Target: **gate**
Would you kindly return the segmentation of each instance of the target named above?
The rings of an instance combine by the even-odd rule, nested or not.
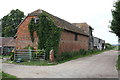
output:
[[[45,54],[44,50],[38,50],[24,49],[15,49],[14,52],[14,60],[18,60],[16,59],[21,58],[24,60],[45,60]]]

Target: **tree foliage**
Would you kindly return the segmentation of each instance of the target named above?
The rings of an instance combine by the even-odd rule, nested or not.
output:
[[[112,10],[112,16],[113,18],[111,23],[111,27],[110,27],[113,33],[115,33],[120,39],[120,0],[117,0],[114,5],[114,8],[116,9]]]
[[[11,10],[10,13],[5,16],[1,19],[2,23],[2,37],[13,37],[16,33],[16,28],[20,23],[23,19],[24,17],[24,12],[23,12],[18,9],[14,10]]]
[[[29,27],[30,34],[32,42],[33,40],[34,42],[34,37],[33,32],[36,32],[38,37],[38,49],[44,49],[47,54],[46,58],[47,57],[48,59],[49,51],[52,49],[54,49],[55,53],[55,56],[57,56],[58,49],[59,45],[60,33],[62,29],[57,27],[54,22],[54,20],[46,13],[44,12],[40,14],[39,17],[39,21],[36,25],[34,19],[31,19],[31,23],[30,21],[28,28]]]

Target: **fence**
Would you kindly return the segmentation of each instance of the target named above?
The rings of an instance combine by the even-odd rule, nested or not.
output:
[[[24,49],[15,49],[14,52],[15,50],[14,55],[14,60],[16,60],[20,58],[22,58],[24,60],[45,60],[45,54],[44,50],[38,50]]]

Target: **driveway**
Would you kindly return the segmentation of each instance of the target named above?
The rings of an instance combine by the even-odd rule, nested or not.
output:
[[[70,62],[65,62],[65,63],[53,66],[29,66],[21,65],[9,64],[3,63],[3,71],[10,74],[17,76],[19,78],[118,78],[118,73],[115,66],[116,64],[116,63],[118,56],[118,52],[114,50],[110,50],[112,51],[107,51],[100,54],[91,56],[89,57],[81,58],[74,60],[68,61]]]

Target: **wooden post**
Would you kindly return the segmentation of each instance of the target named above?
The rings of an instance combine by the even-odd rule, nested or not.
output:
[[[32,53],[30,47],[29,49],[29,58],[31,61],[32,57]]]
[[[16,49],[14,49],[14,60],[15,62],[16,50]]]
[[[50,56],[49,57],[51,62],[55,61],[54,60],[54,52],[53,48],[50,52]]]

